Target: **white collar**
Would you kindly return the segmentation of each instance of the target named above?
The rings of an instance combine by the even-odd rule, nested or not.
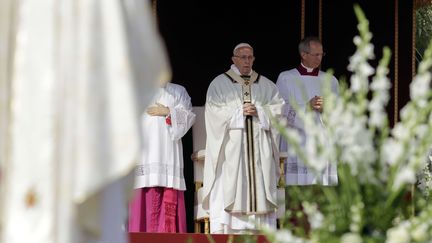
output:
[[[301,66],[305,68],[309,74],[311,72],[315,69],[313,68],[306,67],[302,62],[301,62]]]

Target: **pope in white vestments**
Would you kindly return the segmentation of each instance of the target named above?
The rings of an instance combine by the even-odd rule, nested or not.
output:
[[[142,124],[143,144],[141,161],[135,171],[135,196],[130,206],[129,232],[186,232],[186,220],[184,198],[184,192],[186,188],[183,173],[183,154],[181,138],[185,135],[195,121],[195,115],[192,111],[191,99],[184,87],[173,83],[168,83],[159,89],[152,104],[142,116]]]
[[[235,233],[254,232],[261,226],[276,227],[277,191],[277,183],[279,176],[278,157],[278,133],[273,128],[270,117],[281,115],[283,102],[274,83],[265,77],[252,70],[254,58],[252,48],[249,44],[241,43],[234,48],[234,55],[232,59],[234,63],[228,71],[218,76],[213,80],[208,88],[205,109],[205,114],[207,138],[204,171],[204,191],[203,208],[209,210],[211,233]]]
[[[299,50],[301,58],[301,64],[296,68],[280,73],[276,84],[282,97],[284,98],[286,104],[283,110],[283,114],[287,119],[289,127],[288,129],[293,128],[298,130],[302,138],[303,143],[307,139],[305,135],[305,131],[308,127],[304,127],[303,121],[299,118],[293,102],[295,102],[299,110],[305,110],[310,106],[316,115],[315,122],[321,125],[324,134],[325,127],[321,118],[322,111],[324,102],[322,97],[325,73],[319,70],[322,58],[325,54],[320,40],[314,37],[309,37],[301,41],[299,45]],[[287,185],[310,185],[314,184],[327,185],[333,185],[338,183],[337,170],[335,161],[330,161],[322,172],[317,174],[309,168],[305,164],[299,157],[288,153],[285,172]],[[331,91],[338,95],[338,80],[333,76],[331,82]],[[280,151],[289,151],[290,147],[282,137]]]

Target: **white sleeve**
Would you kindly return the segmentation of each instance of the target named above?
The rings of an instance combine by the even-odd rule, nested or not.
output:
[[[288,119],[288,122],[291,126],[293,122],[292,119],[289,119],[289,116],[292,115],[293,108],[290,104],[290,99],[292,99],[291,96],[290,91],[287,84],[287,80],[283,75],[279,75],[278,79],[277,80],[276,85],[279,91],[281,97],[284,99],[285,103],[283,107],[282,114],[282,115]]]
[[[187,93],[186,90],[182,90],[180,96],[181,97],[176,97],[176,103],[172,106],[169,107],[171,119],[171,124],[172,124],[169,128],[169,132],[173,141],[181,139],[187,132],[194,123],[195,121],[195,115],[192,111],[192,106],[190,97]]]
[[[231,129],[244,129],[245,123],[245,118],[243,114],[243,107],[241,106],[237,108],[230,119],[228,128]]]
[[[270,128],[270,119],[264,110],[261,106],[256,106],[256,108],[258,116],[260,127],[261,128],[265,130],[269,130]]]

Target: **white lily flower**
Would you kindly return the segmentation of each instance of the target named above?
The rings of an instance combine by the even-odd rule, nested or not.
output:
[[[390,166],[394,165],[400,158],[402,155],[403,150],[403,146],[400,142],[395,140],[391,138],[387,140],[383,146],[382,161],[386,161]]]
[[[309,241],[307,241],[294,236],[291,232],[291,231],[284,229],[282,229],[275,232],[275,242],[278,243],[304,243]]]
[[[357,37],[356,35],[353,39],[353,43],[357,46],[359,46],[362,42],[362,41],[361,37],[357,35]]]
[[[392,131],[393,136],[397,139],[402,140],[404,140],[410,137],[411,136],[410,132],[407,128],[407,127],[400,123],[399,123],[397,124],[396,124]]]
[[[350,81],[351,79],[351,84],[350,88],[353,92],[357,92],[361,90],[363,86],[363,84],[362,86],[363,80],[357,75],[352,75]]]
[[[412,239],[418,242],[426,242],[426,241],[428,238],[428,231],[429,226],[426,224],[419,224],[411,231],[411,235]]]
[[[364,47],[363,52],[365,55],[366,56],[370,58],[368,59],[372,59],[375,58],[374,51],[374,47],[373,45],[369,43],[370,44],[368,44]]]
[[[355,233],[345,233],[341,238],[341,243],[361,243],[363,242],[361,236],[359,234]]]
[[[373,74],[374,73],[374,69],[367,63],[361,63],[359,67],[359,72],[363,75],[367,77]]]
[[[387,238],[385,242],[388,243],[409,243],[411,242],[411,238],[409,233],[407,229],[406,228],[402,226],[397,226],[399,227],[392,228],[387,231]]]
[[[376,79],[370,84],[371,90],[386,90],[390,89],[391,85],[388,79],[384,76],[385,77],[380,77]]]
[[[416,179],[416,176],[414,171],[412,168],[405,166],[406,167],[402,167],[397,173],[394,181],[393,188],[395,190],[399,189],[402,185],[415,183]]]
[[[430,86],[431,75],[429,72],[422,74],[416,76],[413,80],[410,85],[410,97],[412,100],[416,100],[422,97],[425,97],[430,90],[429,88]]]

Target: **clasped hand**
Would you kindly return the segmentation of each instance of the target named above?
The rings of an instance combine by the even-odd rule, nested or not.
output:
[[[159,103],[156,103],[155,105],[148,107],[146,112],[150,115],[153,116],[166,116],[170,114],[170,112],[169,108]]]
[[[321,112],[323,111],[323,98],[320,96],[314,96],[309,102],[310,105],[312,109],[316,111]]]
[[[257,111],[255,105],[251,103],[247,103],[243,104],[243,114],[247,116],[257,116]]]

